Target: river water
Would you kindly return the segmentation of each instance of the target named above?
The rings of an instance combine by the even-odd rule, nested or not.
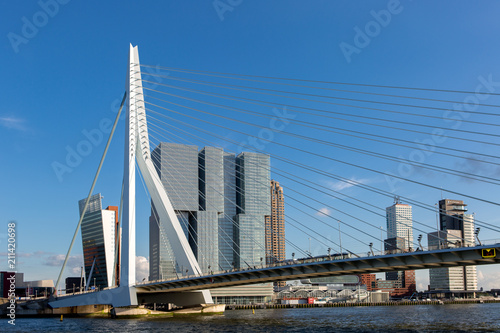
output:
[[[256,310],[254,315],[251,310],[227,310],[224,315],[210,316],[197,316],[156,319],[140,319],[66,318],[62,322],[57,318],[17,318],[15,326],[9,325],[4,317],[0,322],[0,332],[193,332],[197,333],[208,332],[500,332],[500,304],[465,304],[463,305],[432,305],[331,308],[269,309]]]

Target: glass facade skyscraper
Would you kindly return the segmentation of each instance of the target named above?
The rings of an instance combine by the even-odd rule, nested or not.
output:
[[[233,231],[235,243],[235,267],[242,268],[253,267],[262,263],[266,256],[265,245],[265,224],[266,216],[271,216],[271,209],[270,205],[271,201],[269,188],[270,180],[270,159],[268,155],[248,152],[240,153],[236,158],[236,187],[238,190],[236,194],[237,212]]]
[[[265,256],[265,216],[270,215],[269,166],[269,156],[255,153],[243,153],[236,157],[220,148],[206,147],[200,150],[195,146],[170,143],[162,143],[153,150],[153,161],[178,217],[203,273],[234,268],[258,265]],[[185,269],[177,265],[166,234],[162,229],[162,223],[156,219],[155,209],[153,205],[150,220],[150,280],[181,276]]]
[[[84,258],[85,274],[87,282],[87,286],[95,286],[101,289],[113,285],[113,274],[115,259],[115,241],[117,241],[116,227],[117,217],[117,207],[109,207],[103,211],[101,201],[102,197],[101,194],[91,195],[91,197],[81,225],[81,230]],[[79,200],[80,215],[82,214],[86,199]],[[92,276],[90,274],[92,269]]]
[[[151,155],[152,159],[161,181],[167,193],[178,218],[185,235],[191,245],[195,242],[194,233],[190,226],[194,220],[199,207],[199,193],[198,156],[198,147],[191,145],[184,145],[168,143],[160,143],[153,151]],[[152,202],[152,207],[150,219],[150,280],[164,279],[178,276],[185,271],[184,267],[180,267],[176,264],[172,249],[166,232],[161,222],[157,217],[156,210]]]
[[[224,197],[224,214],[219,215],[219,233],[218,237],[219,251],[219,269],[226,270],[233,268],[235,252],[234,229],[234,218],[236,215],[236,180],[235,155],[227,152],[223,152],[223,182],[225,199]]]

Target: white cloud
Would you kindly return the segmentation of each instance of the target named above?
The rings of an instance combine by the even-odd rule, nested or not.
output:
[[[415,271],[416,283],[417,291],[424,291],[428,290],[429,280],[429,270],[425,269],[427,270],[417,270]]]
[[[56,255],[51,255],[47,257],[43,263],[44,265],[49,266],[62,267],[63,263],[65,259],[66,255],[62,254],[58,254]],[[82,255],[73,255],[75,256],[70,256],[68,259],[67,266],[71,268],[73,271],[73,268],[77,267],[79,269],[83,264],[83,259]]]
[[[149,263],[147,258],[143,256],[136,256],[136,279],[137,281],[141,281],[145,278],[147,280],[149,276]]]
[[[81,274],[81,267],[84,267],[82,266],[80,267],[72,267],[71,272],[73,276],[80,276]],[[85,270],[83,273],[85,277]]]
[[[23,119],[12,117],[0,117],[0,125],[4,127],[9,129],[13,129],[21,131],[26,131],[27,129],[25,125],[25,120]]]
[[[357,185],[358,184],[366,184],[370,183],[370,179],[356,178],[354,175],[351,179],[343,181],[335,182],[328,182],[328,186],[332,189],[336,191],[340,191]]]
[[[478,282],[478,288],[482,288],[487,291],[493,289],[500,289],[500,272],[488,272],[484,273],[479,268],[477,272]]]
[[[316,212],[316,215],[320,216],[324,216],[329,215],[331,214],[331,210],[329,208],[325,207],[322,208],[317,211],[319,212]]]

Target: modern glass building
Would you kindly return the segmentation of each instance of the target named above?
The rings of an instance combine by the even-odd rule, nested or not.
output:
[[[185,234],[203,272],[226,270],[236,267],[256,266],[262,262],[261,258],[265,259],[265,216],[270,216],[269,165],[269,156],[255,153],[243,153],[238,156],[225,152],[221,148],[205,147],[199,151],[196,146],[168,143],[162,143],[153,150],[153,161],[183,227]],[[182,275],[184,269],[176,264],[166,233],[161,228],[161,221],[157,221],[153,205],[150,220],[150,279],[154,280]]]
[[[263,264],[266,257],[265,238],[265,224],[266,216],[271,216],[271,201],[269,188],[270,180],[270,159],[268,155],[249,152],[240,153],[236,158],[236,187],[238,190],[236,194],[237,212],[234,229],[235,251],[235,266],[238,268],[245,268],[257,266]]]
[[[161,181],[167,193],[178,218],[185,235],[191,245],[195,242],[195,234],[190,228],[190,224],[192,225],[199,207],[198,147],[193,145],[185,145],[169,143],[160,143],[153,151],[151,155],[152,159]],[[153,203],[151,203],[152,208],[150,219],[150,280],[155,280],[176,277],[185,272],[184,267],[179,267],[175,261],[172,249],[166,231],[163,227],[161,222],[157,217],[156,210]]]
[[[234,218],[236,215],[236,180],[235,155],[230,153],[224,152],[223,155],[223,182],[225,198],[224,201],[224,214],[219,215],[219,232],[218,236],[219,252],[219,269],[224,270],[228,270],[233,268],[235,252],[235,241],[233,233],[234,229]]]
[[[86,284],[89,288],[94,286],[100,289],[108,287],[113,285],[113,271],[115,267],[115,241],[117,241],[116,225],[117,221],[117,207],[109,207],[103,210],[102,207],[102,197],[100,193],[91,196],[89,203],[81,224],[82,243],[83,247]],[[86,198],[79,201],[80,217],[82,214],[86,200]]]

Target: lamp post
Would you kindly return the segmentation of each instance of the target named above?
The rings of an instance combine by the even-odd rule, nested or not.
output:
[[[380,226],[381,234],[381,239],[380,237],[381,243],[381,248],[380,248],[383,255],[384,251],[383,235],[383,226]]]
[[[480,240],[479,239],[478,234],[479,236],[480,228],[481,227],[477,227],[475,231],[475,235],[478,242],[480,246],[482,245]]]
[[[73,296],[75,293],[75,283],[73,283]]]
[[[81,293],[83,289],[82,290],[83,286],[83,266],[81,266],[81,275],[80,280],[79,293]],[[87,282],[88,284],[88,281]]]
[[[260,257],[261,266],[263,269],[263,257]]]
[[[329,248],[327,249],[329,260],[331,260],[331,254],[330,256],[331,248]]]
[[[296,253],[292,253],[292,262],[294,260],[295,254]]]
[[[373,243],[371,243],[373,242],[369,243],[370,253],[371,251],[372,256],[374,256],[373,247]]]
[[[422,234],[419,234],[418,238],[418,242],[420,250],[423,250],[423,248],[421,244],[422,236]]]
[[[340,250],[340,254],[342,257],[343,259],[342,249],[341,234],[341,228],[340,226],[341,222],[342,221],[338,220],[338,224],[339,228],[338,226],[339,234],[339,242]]]

